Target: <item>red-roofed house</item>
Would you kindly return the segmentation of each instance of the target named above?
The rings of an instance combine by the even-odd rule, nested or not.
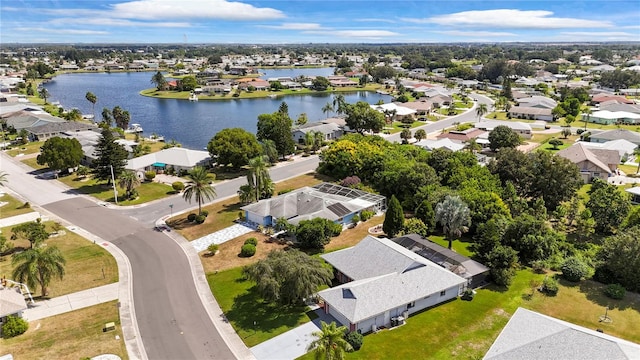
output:
[[[600,104],[604,102],[615,101],[621,104],[634,104],[633,100],[628,99],[624,96],[616,95],[603,94],[593,95],[591,102],[595,105],[596,104]]]

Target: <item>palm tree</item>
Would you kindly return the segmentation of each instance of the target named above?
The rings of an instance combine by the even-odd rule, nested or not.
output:
[[[333,100],[332,104],[335,110],[338,114],[345,114],[348,105],[344,97],[345,96],[341,94],[337,94],[333,99]]]
[[[305,148],[305,152],[308,153],[310,152],[314,144],[314,140],[315,140],[313,131],[308,131],[310,132],[306,132],[304,138]]]
[[[89,101],[92,105],[92,112],[94,119],[93,121],[95,121],[95,105],[97,101],[97,99],[96,95],[91,92],[87,92],[85,96],[86,100]]]
[[[38,92],[40,96],[40,97],[44,99],[45,104],[47,104],[47,98],[49,97],[49,93],[47,89],[43,87],[39,89]]]
[[[449,196],[448,194],[442,202],[436,205],[435,214],[436,221],[440,223],[443,227],[443,231],[448,239],[448,248],[451,249],[453,239],[461,236],[464,232],[468,231],[468,227],[471,223],[470,211],[467,205],[463,202],[459,196]]]
[[[423,129],[419,129],[415,132],[414,136],[417,141],[419,141],[426,138],[426,131]]]
[[[166,86],[167,82],[163,75],[160,71],[157,71],[153,76],[151,80],[151,83],[155,85],[158,91],[162,90]]]
[[[0,186],[4,186],[7,181],[7,177],[9,175],[5,172],[3,171],[0,171]]]
[[[591,117],[592,112],[591,108],[586,108],[584,112],[583,111],[584,123],[584,131],[587,131],[587,122],[591,121],[590,120],[590,115]]]
[[[319,131],[315,131],[314,134],[314,141],[312,149],[312,151],[316,152],[317,151],[321,148],[324,142],[325,138],[323,133]]]
[[[469,150],[472,153],[474,153],[482,149],[482,145],[478,144],[475,138],[473,138],[466,142],[465,148]]]
[[[476,110],[476,114],[479,121],[487,112],[488,114],[488,109],[487,104],[481,103],[483,104],[479,104]]]
[[[18,282],[25,282],[30,288],[35,288],[37,283],[41,287],[42,297],[47,296],[48,292],[47,288],[54,276],[61,280],[64,276],[65,272],[64,266],[66,262],[60,250],[54,246],[38,247],[26,250],[22,252],[13,254],[12,263],[15,267],[12,276]]]
[[[140,181],[136,174],[132,171],[124,171],[118,179],[118,185],[126,190],[126,198],[129,199],[133,196],[136,187],[140,186]]]
[[[248,184],[255,189],[256,196],[255,194],[256,201],[260,200],[264,188],[267,183],[271,181],[267,168],[267,165],[263,156],[259,156],[249,160],[249,172],[247,175]]]
[[[327,114],[327,118],[329,118],[329,114],[335,111],[333,104],[331,102],[327,102],[321,109],[324,114]]]
[[[183,198],[190,203],[193,197],[195,196],[198,206],[199,214],[202,215],[202,203],[206,200],[212,200],[216,195],[215,188],[210,184],[215,178],[214,174],[209,173],[206,168],[200,166],[196,166],[189,172],[188,177],[190,180],[186,186],[183,193]]]
[[[241,203],[244,204],[248,204],[254,201],[255,192],[251,186],[247,184],[240,186],[239,190],[237,192]]]
[[[352,346],[344,339],[344,335],[347,330],[345,326],[338,327],[334,321],[328,324],[321,320],[321,331],[312,332],[312,335],[318,338],[308,345],[308,351],[314,351],[315,357],[316,360],[331,360],[344,359],[345,352],[352,351]]]

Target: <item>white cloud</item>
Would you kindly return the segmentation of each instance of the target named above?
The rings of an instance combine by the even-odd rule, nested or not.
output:
[[[321,25],[316,23],[284,23],[280,25],[260,25],[259,27],[272,29],[293,30],[319,30],[323,29]]]
[[[333,36],[343,37],[360,38],[377,39],[387,37],[399,36],[401,34],[385,30],[332,30],[330,31],[305,31],[304,34],[315,34]]]
[[[184,22],[147,22],[133,21],[124,19],[104,18],[81,18],[61,18],[52,20],[48,23],[55,24],[78,24],[85,25],[108,26],[120,26],[124,27],[128,26],[139,27],[150,27],[167,28],[188,27],[192,26],[188,23]]]
[[[605,28],[614,26],[611,22],[607,21],[554,17],[552,11],[536,10],[496,9],[494,10],[467,11],[421,19],[403,19],[406,21],[420,23],[433,23],[448,26],[486,27],[495,28],[536,29],[590,28]]]
[[[87,30],[73,29],[59,29],[36,27],[18,27],[13,29],[17,31],[40,32],[50,34],[59,34],[80,35],[106,35],[110,33],[106,31]]]
[[[255,20],[278,19],[286,17],[280,10],[269,8],[261,8],[248,4],[223,0],[198,0],[178,1],[156,0],[138,0],[112,5],[112,13],[113,17],[140,19],[152,20],[181,18],[182,19],[191,19],[195,18],[204,19],[247,20]]]
[[[453,36],[470,37],[490,37],[497,36],[495,37],[513,36],[517,36],[517,34],[506,32],[479,31],[464,31],[452,30],[450,31],[433,31],[436,33],[444,34]]]
[[[624,32],[562,32],[559,34],[564,35],[570,36],[589,37],[631,37],[636,36],[635,34]]]

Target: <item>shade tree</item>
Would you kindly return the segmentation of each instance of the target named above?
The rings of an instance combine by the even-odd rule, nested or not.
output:
[[[37,156],[36,160],[39,165],[47,165],[50,169],[59,171],[77,167],[80,163],[84,155],[80,142],[74,138],[62,138],[57,136],[47,139],[41,148],[40,154]]]
[[[263,153],[263,149],[258,142],[254,134],[240,128],[226,128],[217,133],[207,144],[207,149],[218,165],[226,166],[229,165],[235,169],[237,169],[248,164],[250,159],[257,157]]]

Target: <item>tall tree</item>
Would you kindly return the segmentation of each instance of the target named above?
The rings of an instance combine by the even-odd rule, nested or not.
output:
[[[329,118],[329,113],[330,115],[333,111],[334,113],[334,107],[332,103],[330,102],[329,102],[323,106],[321,110],[322,110],[323,113],[327,115],[327,118]]]
[[[39,219],[32,222],[27,222],[13,227],[11,231],[13,235],[17,238],[19,237],[27,239],[30,243],[30,248],[36,248],[41,245],[44,241],[48,239],[50,234],[46,230],[45,226]]]
[[[426,131],[423,129],[419,129],[415,131],[414,138],[418,141],[419,141],[426,138]]]
[[[371,108],[369,104],[363,101],[360,101],[355,104],[348,105],[346,109],[347,117],[345,121],[347,126],[352,130],[361,134],[367,131],[371,131],[375,133],[381,132],[385,124],[385,123],[383,114]]]
[[[346,100],[343,94],[338,94],[334,96],[332,103],[333,107],[335,110],[337,114],[345,114],[347,110],[348,105],[349,105],[346,101]]]
[[[396,197],[392,195],[388,203],[388,204],[383,225],[383,229],[384,233],[390,237],[394,237],[403,229],[404,225],[404,212],[400,203]]]
[[[113,121],[113,117],[110,109],[104,107],[101,114],[102,116],[102,123],[101,121],[100,126],[104,129],[109,129],[112,125]]]
[[[85,96],[86,100],[89,101],[92,105],[92,114],[94,118],[94,122],[95,120],[95,105],[97,102],[97,96],[91,92],[87,92]]]
[[[613,234],[624,220],[628,214],[631,208],[631,204],[627,194],[621,191],[615,186],[598,179],[592,183],[592,187],[589,193],[589,200],[586,204],[586,208],[590,210],[594,219],[596,224],[595,229],[597,233],[606,235]]]
[[[279,155],[283,158],[295,151],[295,144],[291,133],[292,125],[292,121],[286,113],[279,111],[272,114],[262,114],[258,116],[257,131],[257,138],[259,141],[272,140],[275,144]]]
[[[487,104],[483,103],[480,104],[479,103],[476,109],[476,115],[479,121],[485,114],[489,113],[488,112],[488,109]]]
[[[125,169],[128,156],[128,153],[122,145],[118,144],[112,132],[108,129],[103,129],[101,138],[100,139],[96,146],[95,154],[96,158],[93,163],[94,168],[93,171],[94,176],[99,180],[107,181],[108,184],[111,184],[112,178],[112,173],[114,179],[118,178]]]
[[[130,114],[128,111],[124,110],[118,106],[117,106],[113,108],[112,112],[113,118],[116,124],[116,126],[124,130],[128,128],[130,120]]]
[[[158,91],[162,90],[166,87],[167,83],[167,82],[163,74],[159,71],[157,71],[153,76],[151,79],[151,83],[155,85]]]
[[[339,360],[344,359],[345,352],[348,352],[353,350],[352,346],[343,338],[348,329],[344,326],[338,327],[334,321],[328,324],[321,320],[321,330],[311,333],[317,338],[308,345],[308,350],[314,352],[314,358],[317,360]]]
[[[126,170],[119,176],[118,181],[118,185],[126,190],[125,197],[128,199],[132,199],[135,194],[135,188],[140,185],[140,180],[137,176],[133,171]]]
[[[216,159],[217,164],[224,166],[230,165],[236,169],[248,164],[250,159],[262,154],[262,149],[256,138],[252,133],[240,128],[226,128],[217,133],[208,143],[207,148],[212,157]]]
[[[255,282],[258,291],[264,300],[285,305],[291,305],[300,304],[303,300],[318,291],[318,287],[322,285],[329,285],[333,276],[332,271],[322,264],[319,258],[313,257],[295,249],[286,251],[276,250],[270,252],[266,258],[244,268],[243,273],[248,279]]]
[[[199,214],[202,214],[202,203],[206,200],[212,200],[216,195],[215,188],[210,184],[215,179],[215,175],[208,172],[206,168],[198,166],[195,166],[188,174],[189,181],[185,187],[183,194],[183,198],[190,203],[195,196],[198,206]]]
[[[278,160],[278,152],[276,147],[274,141],[269,139],[264,139],[260,144],[262,148],[262,153],[266,156],[268,160],[271,164],[275,164]]]
[[[53,137],[48,139],[47,139],[41,148],[41,151],[36,160],[39,165],[46,165],[53,170],[65,170],[77,167],[80,163],[84,154],[83,155],[82,147],[78,140],[74,138],[69,138]]]
[[[61,281],[65,273],[65,267],[66,262],[60,250],[54,246],[49,246],[45,247],[40,247],[32,248],[22,252],[13,254],[12,263],[15,267],[12,276],[18,282],[25,283],[31,288],[36,288],[36,283],[40,286],[43,297],[48,295],[48,287],[52,279],[57,276]]]
[[[625,230],[617,234],[606,239],[598,255],[600,266],[596,272],[596,278],[598,274],[605,275],[609,279],[603,279],[610,282],[622,284],[628,290],[636,292],[640,291],[640,278],[638,275],[640,272],[640,246],[640,226],[636,226]]]
[[[452,249],[452,242],[455,238],[459,238],[464,233],[468,231],[471,221],[470,211],[468,207],[459,196],[446,196],[444,201],[436,205],[435,214],[436,221],[440,223],[449,242],[447,248]]]
[[[49,96],[49,93],[47,89],[43,87],[38,90],[38,92],[39,96],[44,100],[45,104],[47,104],[47,100]]]
[[[514,148],[518,146],[521,141],[519,135],[506,125],[501,125],[494,128],[489,134],[488,139],[490,143],[489,146],[492,151],[504,148]]]
[[[249,171],[247,175],[248,184],[255,192],[255,197],[256,201],[271,195],[265,193],[266,187],[271,181],[266,162],[265,161],[264,156],[258,156],[249,160]]]

